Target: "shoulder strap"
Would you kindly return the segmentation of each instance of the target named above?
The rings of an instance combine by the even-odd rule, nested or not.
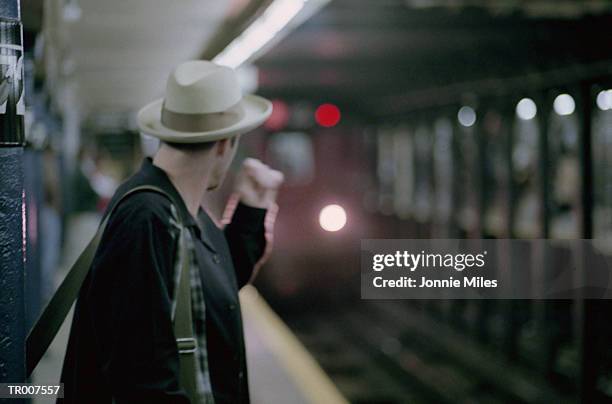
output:
[[[28,335],[26,341],[26,372],[28,377],[47,350],[66,317],[72,305],[77,298],[83,282],[86,277],[107,224],[110,217],[120,203],[129,196],[141,191],[151,191],[160,193],[168,198],[174,203],[173,199],[160,188],[149,185],[142,185],[131,189],[124,193],[111,208],[101,223],[95,235],[73,265]]]
[[[188,395],[192,404],[196,404],[200,403],[197,387],[196,375],[197,371],[197,341],[194,334],[192,318],[191,295],[191,276],[190,272],[191,264],[191,257],[186,244],[186,228],[181,226],[179,246],[180,273],[174,296],[175,294],[176,308],[173,320],[173,326],[179,354],[180,374],[180,384],[182,388]]]

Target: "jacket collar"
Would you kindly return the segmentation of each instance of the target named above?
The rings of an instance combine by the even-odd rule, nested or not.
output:
[[[198,218],[197,218],[202,230],[201,234],[201,238],[204,243],[213,253],[217,252],[214,246],[214,242],[212,240],[210,236],[214,231],[219,231],[219,227],[215,224],[206,211],[202,208],[200,208],[198,214]]]

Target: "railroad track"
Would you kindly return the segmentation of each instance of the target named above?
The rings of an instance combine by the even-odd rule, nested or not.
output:
[[[333,310],[303,312],[286,316],[287,323],[330,376],[351,403],[460,403],[483,404],[522,403],[575,403],[574,392],[563,392],[556,388],[537,370],[521,362],[513,362],[501,353],[487,347],[474,336],[462,331],[459,323],[454,327],[438,320],[428,312],[407,301],[361,301],[348,307],[338,306]],[[472,317],[478,319],[478,306],[465,301],[464,311],[473,310]]]

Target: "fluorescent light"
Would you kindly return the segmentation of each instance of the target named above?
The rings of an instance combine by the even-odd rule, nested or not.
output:
[[[304,6],[305,0],[275,0],[264,12],[260,18],[255,21],[239,36],[214,58],[213,62],[235,68],[239,66],[260,50],[274,38],[283,28],[287,26],[296,15],[301,11]]]

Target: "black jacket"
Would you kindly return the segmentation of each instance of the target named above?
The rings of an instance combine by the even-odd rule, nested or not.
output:
[[[178,383],[178,354],[170,316],[170,309],[173,293],[175,246],[170,229],[171,202],[162,195],[151,192],[139,192],[122,201],[110,218],[88,275],[81,290],[77,302],[61,379],[64,384],[64,399],[59,403],[92,404],[127,403],[189,403]],[[208,361],[213,394],[217,403],[247,403],[249,398],[242,322],[237,291],[250,279],[253,268],[265,249],[264,224],[265,210],[238,205],[231,222],[224,230],[219,229],[205,213],[201,212],[199,226],[188,212],[178,193],[164,172],[146,159],[138,172],[120,187],[109,206],[128,189],[144,184],[151,184],[161,188],[181,203],[176,207],[188,220],[187,224],[194,240],[206,306],[206,326]]]

